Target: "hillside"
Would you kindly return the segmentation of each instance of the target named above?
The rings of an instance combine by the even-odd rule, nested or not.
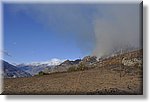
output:
[[[86,69],[71,71],[59,72],[55,73],[51,73],[48,75],[39,76],[35,76],[28,78],[24,78],[4,79],[4,90],[3,94],[103,94],[134,94],[143,94],[143,72],[142,61],[143,57],[142,50],[136,50],[138,51],[133,51],[126,53],[121,54],[119,55],[102,58],[99,59],[99,61],[95,61],[91,63],[87,64],[86,63],[92,60],[87,60],[91,57],[87,57],[79,63],[83,63],[85,64],[84,68]],[[88,69],[86,65],[90,65]]]
[[[11,64],[7,62],[2,60],[3,70],[4,71],[3,76],[6,78],[11,78],[24,77],[31,77],[31,74],[28,73],[22,70],[17,68],[16,66],[12,65]]]

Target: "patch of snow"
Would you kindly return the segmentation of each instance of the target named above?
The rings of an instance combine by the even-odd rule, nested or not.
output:
[[[65,61],[66,60],[56,59],[58,58],[54,58],[48,61],[39,62],[35,62],[24,64],[23,65],[37,66],[41,65],[54,66],[58,65]]]

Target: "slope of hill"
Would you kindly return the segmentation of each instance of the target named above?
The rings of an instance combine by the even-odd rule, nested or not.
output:
[[[3,69],[4,73],[3,74],[5,78],[11,78],[24,77],[31,77],[31,75],[30,74],[19,69],[15,66],[8,63],[9,62],[3,61],[2,60]]]
[[[85,69],[68,72],[68,71],[56,73],[51,73],[48,75],[39,76],[35,76],[28,78],[26,78],[4,79],[4,90],[3,94],[103,94],[101,95],[108,94],[113,95],[117,94],[117,95],[136,94],[140,95],[143,94],[143,70],[142,61],[143,57],[142,50],[137,50],[139,51],[134,51],[104,58],[99,59],[99,61],[95,61],[94,58],[90,57],[85,57],[83,61],[83,59],[78,63],[82,63],[86,64],[85,68],[87,69]],[[69,64],[70,65],[71,63],[67,61],[65,64]],[[89,59],[94,59],[92,60]]]
[[[40,76],[36,76],[29,78],[8,79],[5,79],[4,82],[4,90],[3,94],[142,94],[142,76],[139,74],[136,73],[139,71],[132,72],[132,74],[127,74],[121,77],[120,76],[120,72],[118,71],[112,71],[108,69],[104,68],[100,68],[95,69],[92,69],[83,71],[79,71],[68,73],[57,73],[48,75]]]

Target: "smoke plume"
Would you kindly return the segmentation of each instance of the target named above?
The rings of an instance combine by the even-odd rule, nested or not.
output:
[[[114,50],[128,49],[129,50],[132,48],[140,48],[140,42],[141,44],[140,37],[140,6],[137,4],[118,4],[114,5],[114,4],[112,5],[107,5],[102,9],[100,9],[101,14],[102,12],[103,17],[97,17],[96,15],[94,22],[94,28],[96,40],[96,46],[93,52],[93,55],[100,56],[107,55],[111,53],[113,53]]]

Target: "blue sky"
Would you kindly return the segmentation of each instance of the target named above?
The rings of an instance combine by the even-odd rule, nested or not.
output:
[[[139,12],[140,3],[106,4],[43,4],[14,4],[7,4],[7,3],[3,5],[4,7],[4,51],[10,54],[12,56],[5,55],[4,59],[12,63],[25,63],[36,62],[47,61],[54,58],[76,60],[74,59],[82,58],[87,55],[93,55],[99,57],[113,53],[114,49],[120,50],[121,49],[126,49],[126,47],[131,48],[140,48],[140,42],[141,37],[140,32],[140,10]]]
[[[25,4],[27,5],[21,4],[4,4],[4,50],[10,54],[11,56],[4,55],[4,59],[10,62],[17,63],[26,63],[41,61],[45,61],[49,60],[53,58],[64,59],[69,59],[73,60],[90,54],[94,45],[94,38],[92,34],[91,13],[95,12],[93,7],[83,6],[78,5],[74,7],[74,5],[67,7],[65,6],[67,5],[47,5]],[[91,33],[86,35],[81,33]],[[82,21],[84,17],[87,20]],[[48,8],[49,10],[46,9]],[[71,10],[66,10],[69,9]],[[43,21],[46,20],[48,21]]]

